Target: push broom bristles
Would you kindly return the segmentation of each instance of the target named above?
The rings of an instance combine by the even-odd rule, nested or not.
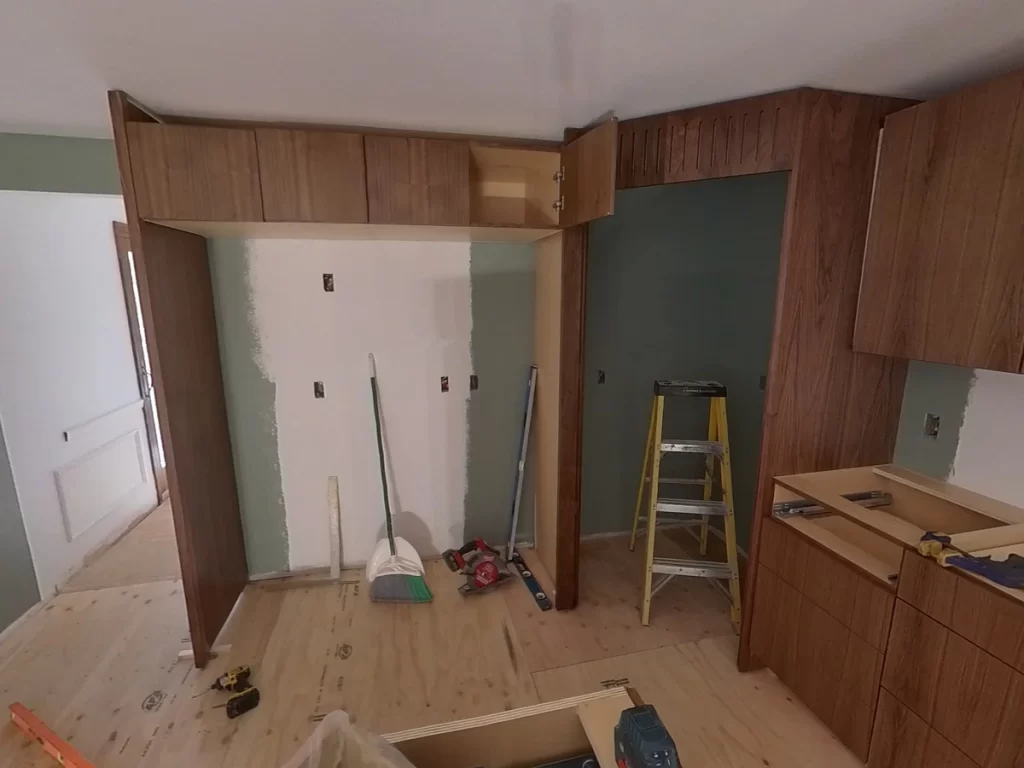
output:
[[[420,603],[432,601],[432,594],[423,577],[404,574],[393,574],[389,575],[378,575],[370,585],[370,599],[379,602],[408,603]]]

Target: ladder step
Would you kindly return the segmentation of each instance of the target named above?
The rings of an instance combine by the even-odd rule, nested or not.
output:
[[[728,507],[723,501],[713,500],[689,500],[666,498],[658,498],[655,510],[660,514],[666,514],[690,516],[695,515],[724,516],[728,514]]]
[[[654,557],[651,569],[653,573],[666,574],[676,576],[686,576],[708,578],[732,579],[732,567],[727,563],[712,562],[707,561]]]
[[[673,478],[659,477],[659,483],[674,485],[703,486],[709,481],[703,479],[691,478]],[[645,484],[650,484],[651,479],[649,476],[644,479]],[[718,487],[717,481],[710,481],[713,486]]]
[[[719,382],[715,381],[662,380],[656,380],[654,384],[655,395],[662,396],[716,397],[726,397],[727,391],[725,386]]]
[[[723,455],[724,451],[724,447],[722,443],[717,441],[697,440],[666,440],[661,443],[661,451],[664,453],[686,453],[710,455]]]

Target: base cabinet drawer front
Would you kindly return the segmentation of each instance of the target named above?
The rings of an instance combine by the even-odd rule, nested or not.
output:
[[[919,716],[927,721],[931,720],[935,704],[944,676],[943,668],[949,632],[943,625],[899,599],[895,607],[882,678],[882,685]]]
[[[899,581],[898,594],[900,598],[932,618],[947,626],[950,625],[957,586],[961,578],[955,571],[940,566],[935,562],[916,553],[906,552],[903,558]]]
[[[950,625],[952,629],[1019,672],[1024,673],[1024,604],[1012,599],[976,582],[968,577],[957,574],[958,581]]]
[[[1001,717],[1007,698],[1014,673],[1009,667],[954,633],[949,633],[942,670],[940,692],[936,700],[931,726],[979,764],[989,765],[989,756],[1002,726]],[[1016,717],[1024,717],[1024,712],[1018,712]],[[1024,726],[1024,720],[1018,720],[1018,724]]]
[[[972,761],[883,688],[880,693],[867,764],[869,768],[979,768],[978,764]]]
[[[807,540],[784,524],[767,518],[763,523],[760,562],[859,637],[880,651],[884,650],[889,631],[895,598],[891,590],[855,569],[838,556]]]
[[[754,658],[769,667],[819,719],[829,726],[839,739],[863,760],[867,759],[869,742],[882,667],[881,653],[804,595],[763,566],[759,565],[751,632],[751,647]]]

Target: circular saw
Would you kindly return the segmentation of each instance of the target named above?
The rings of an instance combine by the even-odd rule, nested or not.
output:
[[[450,571],[461,573],[466,577],[466,582],[458,589],[462,595],[480,594],[491,590],[513,578],[498,551],[486,543],[483,539],[477,538],[467,543],[458,550],[450,549],[441,554]]]

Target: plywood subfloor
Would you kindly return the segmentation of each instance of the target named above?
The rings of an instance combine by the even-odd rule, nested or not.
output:
[[[151,512],[118,541],[89,560],[83,568],[69,580],[62,593],[141,584],[182,578],[177,551],[170,500],[168,499]]]
[[[639,607],[642,599],[643,547],[639,544],[634,552],[628,551],[628,536],[586,540],[581,547],[580,599],[577,609],[567,612],[540,612],[527,589],[505,590],[504,598],[520,637],[528,666],[532,672],[713,637],[733,634],[725,598],[706,581],[676,578],[655,596],[652,606],[650,627],[640,625]],[[671,538],[659,536],[656,549],[657,556],[697,557],[696,543],[687,544],[687,533]],[[523,556],[530,564],[536,558],[528,549]]]
[[[187,624],[179,580],[60,594],[0,641],[0,707],[19,699],[101,767],[280,768],[312,732],[318,715],[344,708],[358,723],[382,733],[521,707],[627,681],[660,711],[684,751],[687,768],[706,766],[853,765],[854,759],[769,671],[743,676],[735,669],[735,645],[721,597],[673,587],[658,596],[663,602],[651,631],[640,630],[634,595],[616,582],[616,569],[630,569],[621,540],[584,542],[585,578],[594,577],[593,594],[578,614],[529,614],[517,598],[532,599],[520,583],[474,598],[463,598],[455,591],[461,580],[438,561],[428,563],[427,578],[436,599],[428,605],[373,605],[358,572],[345,573],[354,583],[284,589],[271,581],[249,586],[224,638],[232,649],[201,672],[176,656],[187,644]],[[251,664],[263,699],[257,709],[232,722],[217,707],[224,695],[203,692],[221,671],[240,663]],[[8,723],[0,726],[0,768],[45,768],[53,763]],[[703,640],[677,644],[671,638],[697,632]],[[597,655],[589,661],[551,666],[547,663]],[[621,651],[649,643],[663,645],[639,652]],[[561,646],[552,639],[561,628],[569,634]],[[692,612],[673,610],[677,600]]]
[[[766,766],[851,768],[863,766],[791,693],[769,670],[742,675],[736,670],[737,641],[731,637],[718,637],[546,671],[533,675],[539,693],[544,702],[622,684],[635,687],[647,703],[655,705],[680,750],[680,764],[689,768],[762,768]]]

